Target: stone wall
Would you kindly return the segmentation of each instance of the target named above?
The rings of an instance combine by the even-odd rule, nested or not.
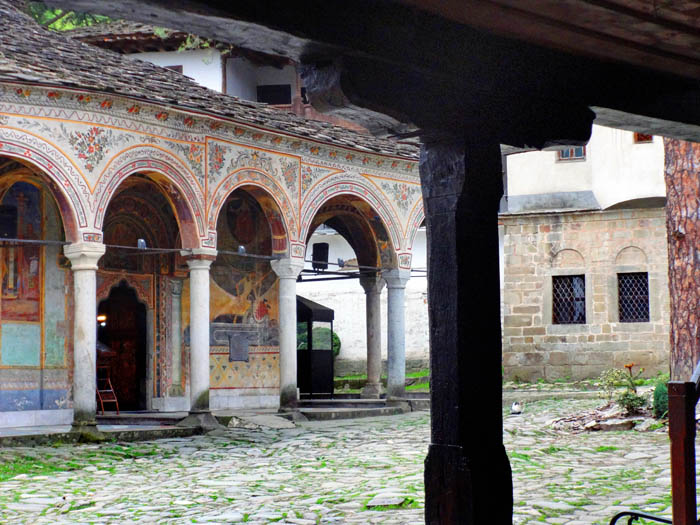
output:
[[[597,377],[602,370],[632,362],[646,368],[645,375],[668,370],[669,342],[669,308],[668,273],[665,213],[663,208],[648,209],[507,215],[501,216],[504,227],[503,357],[504,375],[509,379],[534,380],[540,378],[554,380],[566,378],[577,379]],[[560,275],[584,275],[586,324],[554,324],[552,316],[552,277]],[[618,273],[648,272],[649,292],[649,322],[619,322],[618,291]]]

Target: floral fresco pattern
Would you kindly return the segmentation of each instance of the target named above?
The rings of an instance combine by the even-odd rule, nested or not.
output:
[[[401,211],[406,212],[415,199],[415,195],[419,193],[420,189],[418,185],[409,185],[405,183],[395,183],[391,184],[382,184],[382,189],[392,197],[393,201]]]
[[[113,134],[111,130],[94,126],[84,132],[78,131],[74,131],[69,134],[69,143],[74,149],[79,159],[83,160],[85,169],[92,172],[98,164],[102,161],[113,138]]]

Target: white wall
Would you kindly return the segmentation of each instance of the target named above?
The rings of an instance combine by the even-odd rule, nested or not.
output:
[[[149,52],[126,55],[131,58],[146,61],[163,67],[179,65],[183,65],[183,74],[191,78],[199,84],[210,89],[221,92],[222,88],[222,68],[220,51],[212,48],[202,49],[166,52]]]
[[[297,294],[335,310],[334,330],[338,333],[342,343],[339,359],[350,360],[366,360],[366,334],[365,295],[358,279],[350,279],[325,282],[297,283]],[[424,273],[410,277],[406,289],[406,356],[407,360],[418,359],[428,359],[429,354],[428,339],[427,280]],[[355,254],[349,245],[338,233],[324,235],[314,234],[308,245],[306,259],[311,260],[312,246],[314,242],[329,242],[329,262],[336,262],[338,257],[348,261],[355,258]],[[413,247],[413,268],[426,268],[425,250],[426,242],[425,229],[418,231]],[[382,293],[381,305],[382,311],[382,355],[386,360],[387,352],[386,318],[387,312],[387,293],[385,287]],[[337,271],[337,266],[329,266],[329,271]],[[311,264],[307,262],[307,268],[311,269]]]
[[[226,59],[226,74],[227,82],[226,86],[227,94],[235,96],[245,100],[257,101],[257,97],[256,86],[257,86],[256,73],[256,67],[249,61],[241,57]]]
[[[291,84],[292,98],[298,90],[296,71],[293,66],[286,66],[281,69],[269,66],[257,66],[243,57],[233,57],[226,60],[227,93],[245,100],[257,101],[257,86],[275,84]]]
[[[590,156],[593,176],[592,189],[602,209],[627,200],[651,197],[662,197],[666,195],[663,172],[664,166],[664,153],[662,137],[655,136],[652,143],[634,143],[632,132],[596,126],[595,131],[595,139],[592,143]]]
[[[507,185],[509,197],[564,192],[592,192],[601,208],[605,209],[617,203],[633,199],[665,196],[663,173],[664,158],[662,137],[655,136],[652,143],[634,143],[632,132],[597,126],[593,126],[593,133],[586,150],[586,161],[558,161],[556,151],[532,152],[510,155],[507,160],[508,178]]]

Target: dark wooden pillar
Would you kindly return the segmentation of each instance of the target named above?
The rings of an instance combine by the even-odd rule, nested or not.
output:
[[[665,153],[665,179],[667,191],[667,226],[669,261],[670,312],[671,320],[670,332],[671,342],[670,371],[672,381],[689,381],[700,358],[700,144],[674,139],[664,139]]]
[[[504,524],[512,522],[512,482],[510,465],[502,442],[500,297],[499,290],[499,253],[497,216],[502,190],[501,156],[499,142],[482,136],[480,141],[459,139],[426,141],[422,149],[420,167],[428,237],[428,272],[431,361],[431,443],[425,465],[426,508],[425,521],[430,524]]]

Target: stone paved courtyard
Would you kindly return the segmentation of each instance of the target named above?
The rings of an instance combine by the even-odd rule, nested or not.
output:
[[[426,411],[399,416],[335,422],[307,423],[294,429],[274,430],[231,429],[220,436],[205,436],[140,443],[70,446],[57,443],[54,447],[8,448],[0,450],[0,523],[206,523],[422,523],[423,491],[422,467],[429,439],[429,416]],[[601,404],[594,400],[540,401],[527,404],[523,416],[506,416],[504,437],[514,472],[515,523],[606,524],[619,509],[637,508],[668,517],[670,513],[668,439],[664,431],[575,434],[554,431],[547,426],[549,419]],[[366,506],[378,495],[407,497],[401,508]],[[478,410],[474,413],[475,432],[479,430]]]

